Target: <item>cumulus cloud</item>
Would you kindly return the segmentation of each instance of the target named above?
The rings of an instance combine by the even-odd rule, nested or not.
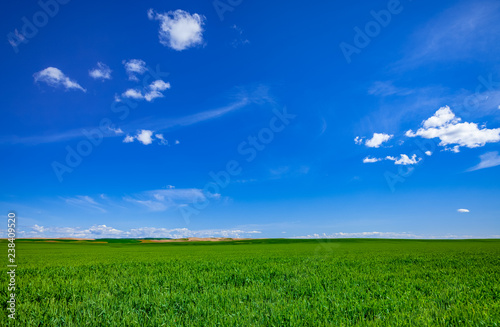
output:
[[[468,213],[471,212],[467,209],[458,209],[457,212],[462,213]]]
[[[383,159],[378,158],[374,158],[366,157],[363,159],[363,163],[374,163],[379,161]]]
[[[366,140],[365,144],[367,147],[371,147],[376,148],[380,147],[382,143],[386,142],[394,136],[392,135],[381,133],[374,133],[372,138],[367,140]]]
[[[412,165],[416,164],[422,160],[422,158],[418,158],[416,154],[412,155],[412,157],[409,157],[409,156],[405,154],[401,154],[399,157],[387,156],[384,158],[376,158],[366,157],[363,159],[363,163],[373,163],[385,160],[393,161],[395,165]]]
[[[146,227],[134,228],[127,230],[121,230],[104,224],[100,225],[94,225],[88,228],[74,227],[49,227],[34,225],[18,231],[19,236],[29,238],[86,238],[90,239],[109,238],[169,238],[176,239],[192,237],[199,237],[201,238],[214,237],[234,238],[247,237],[261,233],[261,231],[255,230],[244,230],[237,228],[220,229],[198,230],[190,230],[186,228],[175,228],[171,229],[154,227]]]
[[[38,72],[33,75],[35,82],[43,82],[52,87],[62,87],[67,90],[72,89],[77,89],[86,92],[86,89],[85,89],[75,81],[66,76],[62,71],[57,68],[51,67],[50,67]]]
[[[148,12],[148,18],[151,20],[157,20],[160,22],[159,37],[160,43],[175,50],[180,51],[203,43],[203,28],[205,17],[198,14],[191,14],[182,10],[171,11],[162,14],[154,12],[151,8]]]
[[[154,131],[150,130],[143,129],[138,131],[137,131],[136,135],[126,135],[124,139],[123,138],[123,143],[131,143],[135,141],[136,140],[145,145],[147,145],[152,144],[156,140],[158,144],[163,145],[167,145],[169,144],[167,139],[165,139],[164,135],[160,133],[155,133]],[[180,142],[176,140],[173,144],[179,144]]]
[[[488,143],[495,143],[500,141],[500,128],[490,129],[483,127],[479,128],[476,123],[466,122],[461,122],[461,118],[456,117],[449,107],[445,106],[440,108],[433,116],[422,122],[422,127],[415,132],[408,130],[406,136],[411,137],[415,137],[419,136],[427,139],[440,138],[439,145],[445,147],[445,150],[450,150],[454,152],[459,152],[459,147],[465,147],[472,148],[481,147]],[[449,145],[455,145],[452,147],[446,147]]]
[[[145,73],[147,71],[146,64],[143,60],[137,59],[132,59],[130,60],[123,60],[122,62],[125,68],[127,74],[130,80],[138,81],[138,79],[137,75],[141,75]]]
[[[415,238],[420,239],[456,239],[493,238],[497,238],[500,236],[496,235],[485,236],[483,235],[455,235],[451,234],[441,235],[420,235],[407,232],[380,232],[374,231],[372,232],[343,232],[333,233],[329,234],[325,233],[320,234],[318,233],[310,235],[294,237],[294,238],[305,239],[317,239],[340,238],[386,238],[407,239],[411,239]]]
[[[129,89],[122,93],[122,98],[130,98],[138,100],[145,100],[150,102],[156,98],[164,97],[164,94],[162,92],[170,88],[170,83],[166,82],[162,80],[156,80],[148,86],[142,90],[136,89]]]
[[[143,99],[143,96],[140,90],[134,89],[127,89],[122,95],[122,97],[127,98],[139,99]]]
[[[395,157],[389,156],[386,157],[386,161],[387,160],[395,161],[393,162],[397,165],[410,165],[417,164],[421,159],[422,158],[417,158],[417,154],[413,154],[411,158],[407,155],[405,154],[401,154],[399,158]]]
[[[128,135],[124,138],[123,142],[126,143],[132,143],[134,141],[134,137],[129,135]]]
[[[468,171],[472,171],[493,167],[500,165],[500,156],[498,151],[492,151],[494,152],[489,152],[484,154],[480,156],[480,163],[477,165],[468,169]]]
[[[111,74],[112,70],[105,64],[101,62],[97,62],[97,67],[89,71],[89,74],[92,78],[97,79],[105,80],[106,79],[111,79]]]
[[[149,130],[141,130],[139,134],[136,137],[137,140],[145,145],[148,145],[152,143],[153,141],[153,137],[152,139],[153,132]]]
[[[320,234],[315,234],[303,236],[294,237],[294,238],[303,239],[338,238],[419,238],[419,236],[410,233],[402,232],[380,232],[375,231],[371,232],[340,232],[328,234],[324,233]]]
[[[431,156],[432,154],[432,152],[431,151],[427,151],[424,153],[428,156]]]

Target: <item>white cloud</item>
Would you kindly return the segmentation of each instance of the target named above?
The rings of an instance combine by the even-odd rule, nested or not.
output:
[[[469,171],[473,171],[477,170],[482,169],[498,166],[500,165],[500,156],[497,150],[493,152],[489,152],[484,154],[480,156],[480,160],[481,160],[479,164],[467,170]]]
[[[168,145],[168,139],[167,141],[162,133],[155,133],[155,132],[151,130],[141,129],[143,130],[139,130],[135,136],[127,135],[123,140],[124,143],[131,143],[135,141],[133,140],[137,140],[143,144],[146,145],[152,144],[154,140],[158,141],[158,144],[163,145]],[[179,143],[174,143],[177,144]]]
[[[164,138],[163,134],[155,134],[155,137],[159,140],[159,144],[164,145],[168,145],[168,141]]]
[[[132,59],[127,61],[123,60],[122,62],[129,77],[129,80],[133,80],[138,81],[138,79],[137,75],[141,75],[145,73],[147,71],[146,64],[143,60],[137,59]]]
[[[462,213],[468,213],[471,212],[467,209],[458,209],[457,212]]]
[[[152,143],[153,141],[152,137],[153,133],[152,131],[148,130],[141,130],[139,134],[136,137],[137,140],[145,145],[148,145]]]
[[[116,128],[108,127],[108,129],[116,135],[119,135],[124,134],[123,130],[120,128]]]
[[[378,148],[383,143],[387,141],[393,137],[393,135],[386,134],[382,133],[374,133],[372,138],[367,140],[366,139],[365,145],[368,147]]]
[[[454,152],[459,152],[459,147],[465,147],[472,148],[484,146],[487,143],[494,143],[500,141],[500,128],[492,129],[488,129],[485,127],[479,128],[476,123],[465,122],[461,123],[461,119],[456,116],[447,105],[441,108],[430,118],[422,122],[422,128],[418,129],[415,133],[411,130],[406,132],[406,136],[411,137],[419,136],[427,139],[440,138],[439,146],[456,145],[452,148],[445,148],[445,150],[450,150]]]
[[[144,98],[142,94],[139,90],[135,89],[127,89],[122,95],[122,97],[127,98],[139,99],[143,99]]]
[[[379,232],[373,231],[375,232],[341,232],[329,234],[324,233],[320,234],[313,234],[311,235],[294,237],[294,238],[305,239],[309,239],[332,238],[419,238],[419,236],[410,233],[402,232]]]
[[[374,163],[379,161],[383,159],[378,158],[374,158],[366,157],[363,159],[363,163]]]
[[[499,238],[499,235],[455,235],[451,234],[443,235],[420,235],[407,232],[379,232],[376,231],[372,232],[341,232],[329,234],[324,233],[320,234],[315,234],[303,236],[294,237],[294,238],[305,239],[317,239],[340,238],[385,238],[408,239],[467,239],[490,238]]]
[[[101,62],[97,62],[97,68],[95,68],[89,71],[89,74],[92,78],[105,80],[106,79],[111,79],[111,69],[106,65]]]
[[[439,108],[434,115],[426,120],[422,123],[423,127],[426,128],[439,127],[451,122],[452,123],[456,123],[461,119],[457,119],[455,115],[448,106],[447,106]]]
[[[151,8],[148,12],[148,16],[150,20],[156,20],[160,21],[160,26],[159,35],[160,43],[173,49],[179,51],[181,51],[199,44],[203,43],[203,34],[204,16],[197,14],[191,14],[182,10],[171,11],[162,14],[156,13]]]
[[[151,90],[156,91],[163,91],[170,88],[170,83],[166,82],[165,82],[162,80],[157,80],[152,83],[149,86]]]
[[[458,145],[451,147],[446,147],[441,151],[451,151],[449,152],[459,153],[460,151],[460,149]]]
[[[415,154],[410,158],[409,156],[405,154],[401,154],[400,157],[387,156],[384,158],[373,158],[367,157],[363,159],[363,163],[373,163],[378,162],[383,160],[387,160],[394,161],[395,166],[396,165],[411,165],[416,164],[422,160],[422,158],[417,158],[417,155]]]
[[[34,74],[34,78],[35,82],[43,82],[52,87],[56,87],[63,86],[66,90],[71,89],[78,89],[86,93],[86,90],[75,81],[72,80],[68,77],[60,70],[57,68],[49,67],[45,69]]]
[[[431,151],[427,151],[424,153],[428,156],[431,156],[432,154],[432,152]]]
[[[129,135],[127,135],[123,140],[124,143],[132,143],[134,141],[134,137]]]
[[[357,145],[363,144],[363,140],[364,142],[363,138],[362,138],[358,136],[356,136],[354,140],[355,144],[359,144]]]
[[[150,102],[156,98],[164,97],[163,91],[170,88],[170,83],[166,82],[162,80],[156,80],[146,87],[142,92],[137,89],[129,89],[125,91],[122,95],[123,98],[131,98],[139,100],[145,100]]]
[[[422,158],[417,158],[416,154],[413,154],[411,158],[407,155],[405,154],[401,154],[399,158],[388,156],[387,155],[386,160],[388,160],[395,161],[393,162],[397,165],[410,165],[417,164],[421,159]]]
[[[171,229],[154,227],[147,227],[133,228],[129,230],[120,230],[104,224],[100,225],[94,225],[88,228],[74,227],[50,227],[40,226],[34,225],[18,231],[18,234],[27,238],[86,238],[90,239],[109,238],[171,238],[176,239],[192,237],[206,238],[211,237],[236,238],[246,237],[247,238],[253,235],[262,233],[256,230],[242,230],[237,228],[202,230],[190,230],[186,228],[175,228]]]

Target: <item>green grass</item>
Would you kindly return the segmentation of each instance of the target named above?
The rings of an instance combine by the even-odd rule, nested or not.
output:
[[[346,239],[325,241],[309,240],[256,240],[248,241],[144,244],[117,240],[109,243],[73,242],[51,243],[17,241],[17,326],[351,326],[500,326],[500,240],[447,241],[372,240]],[[7,276],[4,268],[0,278],[1,302],[0,325],[9,325],[6,314]],[[1,248],[7,248],[4,240]]]

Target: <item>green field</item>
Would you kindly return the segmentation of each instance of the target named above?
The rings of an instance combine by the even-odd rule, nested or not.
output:
[[[17,326],[351,326],[500,326],[500,240],[424,241],[404,240],[338,239],[334,240],[256,240],[248,241],[144,244],[133,240],[116,241],[108,243],[76,242],[17,242]],[[0,279],[2,308],[0,315],[0,325],[8,325],[6,306],[7,292],[7,275],[4,269]],[[6,250],[6,241],[1,245]]]

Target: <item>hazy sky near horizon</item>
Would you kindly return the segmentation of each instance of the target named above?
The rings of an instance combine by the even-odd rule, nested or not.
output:
[[[6,2],[0,23],[4,38],[2,49],[2,86],[0,131],[0,207],[2,212],[16,210],[19,220],[18,237],[177,237],[200,236],[253,237],[500,237],[500,24],[499,1],[365,1],[357,2],[241,1],[69,1],[43,0],[29,3]]]

